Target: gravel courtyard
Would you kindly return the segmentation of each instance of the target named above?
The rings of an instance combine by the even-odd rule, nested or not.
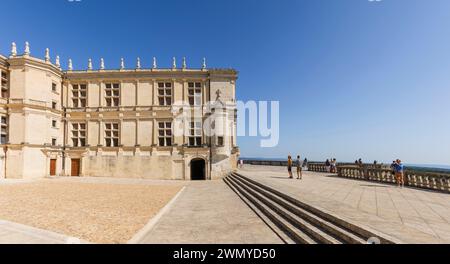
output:
[[[107,179],[100,180],[73,180],[42,180],[34,182],[10,184],[0,184],[0,219],[40,228],[75,237],[94,243],[125,243],[129,240],[155,216],[182,188],[184,184],[178,183],[167,184],[160,182],[117,182],[109,183]]]

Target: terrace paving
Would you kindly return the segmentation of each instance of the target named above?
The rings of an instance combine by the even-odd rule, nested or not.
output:
[[[196,182],[191,182],[177,200],[171,208],[144,237],[140,242],[143,244],[216,244],[280,244],[284,242],[222,181],[218,181]]]
[[[26,181],[0,181],[1,196],[0,203],[3,207],[0,223],[0,243],[31,243],[35,244],[70,243],[81,242],[69,236],[80,237],[86,241],[104,243],[124,243],[149,221],[152,223],[137,243],[149,244],[158,243],[204,244],[213,243],[275,244],[283,242],[223,181],[187,182],[97,178],[66,178]],[[400,189],[393,185],[339,178],[335,175],[305,171],[303,180],[288,179],[286,169],[282,167],[256,166],[247,165],[239,173],[271,187],[311,205],[324,210],[356,224],[374,229],[406,243],[450,243],[450,194],[410,188]],[[97,220],[107,220],[113,224],[99,226],[90,230],[83,230],[84,222],[88,217],[74,217],[81,212],[88,216],[96,215]],[[152,219],[156,214],[184,185],[185,189],[156,218]],[[158,194],[158,206],[149,206],[154,200],[155,188],[168,191],[167,195]],[[121,229],[126,230],[119,239],[115,234]],[[136,201],[142,201],[142,206],[136,207]],[[110,213],[105,214],[105,202]],[[99,231],[101,238],[93,239]],[[17,210],[25,205],[28,210]],[[34,190],[38,196],[30,195]],[[22,223],[18,224],[2,220],[6,220]],[[84,190],[85,194],[80,196],[80,192]],[[126,223],[119,223],[126,219]]]
[[[411,188],[398,188],[393,185],[339,178],[335,175],[305,171],[303,180],[294,180],[288,179],[286,167],[257,166],[247,165],[238,172],[243,175],[267,185],[311,205],[318,207],[363,226],[367,226],[387,234],[406,243],[450,243],[450,194]]]

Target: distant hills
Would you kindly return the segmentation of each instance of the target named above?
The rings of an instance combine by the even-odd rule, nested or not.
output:
[[[408,169],[419,171],[433,172],[440,173],[450,173],[450,166],[442,165],[425,165],[411,164],[407,164],[406,167]]]

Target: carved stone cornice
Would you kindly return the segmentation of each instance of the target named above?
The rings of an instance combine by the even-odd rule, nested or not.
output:
[[[56,66],[43,60],[32,57],[26,56],[18,56],[16,57],[10,58],[8,59],[9,67],[14,68],[18,67],[23,68],[30,67],[42,70],[53,73],[54,75],[59,77],[62,78],[63,76],[63,72]]]
[[[105,69],[97,70],[73,70],[63,71],[56,65],[44,60],[25,55],[7,58],[4,56],[0,55],[0,66],[8,67],[7,66],[13,67],[28,66],[43,69],[51,72],[56,75],[69,80],[80,80],[103,79],[147,79],[196,79],[225,78],[233,80],[237,80],[238,72],[234,69],[219,68],[215,69],[175,69],[171,68],[165,69],[126,69],[109,70]]]
[[[159,69],[156,70],[142,69],[138,71],[132,70],[114,70],[92,71],[88,72],[84,71],[79,71],[65,72],[64,76],[66,80],[78,80],[101,79],[116,79],[120,80],[127,79],[131,81],[146,79],[152,80],[153,79],[192,79],[207,78],[209,73],[198,70],[187,70],[183,71],[179,70]]]
[[[48,107],[46,102],[38,101],[34,100],[16,99],[9,99],[9,101],[6,105],[8,108],[13,109],[22,109],[26,108],[29,109],[42,110],[48,112],[49,112],[56,114],[61,115],[63,114],[63,110],[59,110]],[[1,106],[2,102],[0,99],[0,104]]]
[[[230,79],[233,81],[237,81],[239,72],[233,69],[211,69],[209,70],[208,70],[210,78],[211,79]]]

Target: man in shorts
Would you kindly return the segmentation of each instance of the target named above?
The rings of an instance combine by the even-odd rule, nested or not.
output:
[[[297,168],[297,174],[298,178],[296,178],[302,180],[302,170],[303,166],[302,162],[300,158],[300,156],[297,156],[296,164]]]

